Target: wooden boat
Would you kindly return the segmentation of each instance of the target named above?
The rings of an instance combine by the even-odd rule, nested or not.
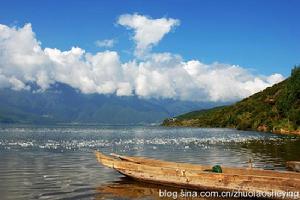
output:
[[[140,181],[175,187],[185,188],[197,190],[228,191],[232,191],[258,193],[287,193],[300,193],[300,173],[268,170],[249,168],[238,168],[222,167],[222,173],[215,173],[208,171],[213,167],[209,166],[205,166],[183,163],[177,163],[145,158],[143,157],[135,157],[123,156],[115,154],[108,156],[96,151],[96,156],[99,162],[106,166],[114,169],[124,175]],[[271,196],[274,200],[277,197]],[[285,199],[289,199],[286,196]]]

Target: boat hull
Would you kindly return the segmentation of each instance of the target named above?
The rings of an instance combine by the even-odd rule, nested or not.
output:
[[[104,165],[112,168],[123,174],[136,180],[146,182],[175,187],[185,188],[197,190],[227,191],[259,193],[300,192],[300,177],[299,173],[289,172],[278,172],[254,169],[224,168],[224,173],[216,173],[208,172],[207,170],[209,166],[196,165],[167,162],[150,159],[130,157],[114,155],[114,157],[106,156],[96,151],[97,160]]]

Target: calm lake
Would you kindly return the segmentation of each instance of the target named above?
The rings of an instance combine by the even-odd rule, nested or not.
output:
[[[264,133],[240,131],[229,129],[174,128],[168,128],[156,126],[27,126],[6,126],[0,125],[0,192],[2,200],[11,199],[158,199],[158,192],[159,186],[139,183],[126,178],[114,171],[98,164],[92,151],[97,149],[106,153],[115,153],[136,156],[146,156],[165,160],[213,165],[217,164],[231,166],[248,166],[248,160],[252,159],[255,167],[270,169],[285,170],[285,162],[289,160],[300,160],[300,137],[286,136]]]

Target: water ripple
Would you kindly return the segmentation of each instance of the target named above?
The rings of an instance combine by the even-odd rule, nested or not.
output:
[[[216,164],[247,167],[250,157],[256,167],[272,169],[284,170],[285,160],[297,160],[300,149],[300,139],[296,137],[276,135],[265,133],[239,131],[231,129],[172,128],[158,127],[127,126],[123,127],[101,127],[94,126],[78,127],[68,126],[46,127],[12,127],[0,127],[0,187],[1,199],[93,199],[97,196],[114,199],[119,197],[105,195],[96,190],[101,186],[120,179],[121,175],[112,170],[99,165],[94,157],[93,150],[98,149],[106,153],[112,152],[135,156],[144,156],[171,161],[213,165]],[[147,190],[147,186],[137,186],[141,188]]]

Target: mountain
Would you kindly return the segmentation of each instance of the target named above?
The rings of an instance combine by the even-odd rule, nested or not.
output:
[[[190,112],[173,118],[164,120],[163,125],[168,126],[180,126],[203,127],[224,127],[235,128],[243,130],[254,130],[278,133],[293,133],[300,134],[300,66],[293,69],[290,77],[283,81],[258,93],[257,93],[234,104],[229,106],[217,107],[210,109]]]
[[[34,92],[26,90],[18,91],[7,89],[0,89],[0,123],[28,123],[33,124],[64,123],[85,123],[118,124],[160,123],[164,118],[171,117],[186,112],[197,109],[201,109],[215,106],[217,104],[209,103],[203,103],[178,101],[169,99],[165,100],[159,99],[143,99],[136,96],[119,97],[115,95],[84,94],[65,84],[57,83],[47,90],[43,92]],[[31,88],[36,87],[32,84]]]

